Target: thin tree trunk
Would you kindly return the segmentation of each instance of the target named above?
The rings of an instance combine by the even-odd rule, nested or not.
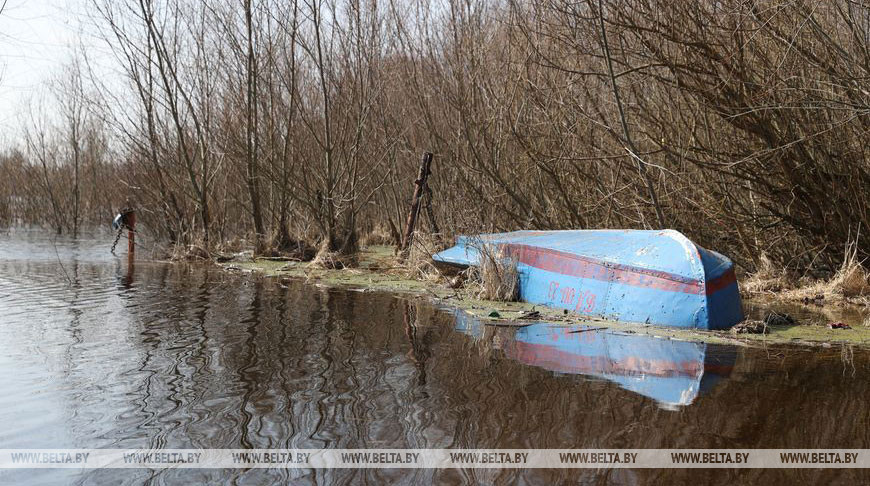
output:
[[[667,225],[663,211],[659,203],[652,180],[646,168],[644,161],[640,159],[639,152],[633,141],[627,122],[620,96],[609,47],[607,40],[602,0],[598,0],[599,14],[599,20],[602,39],[603,51],[605,56],[612,89],[617,107],[626,148],[631,158],[635,160],[640,176],[644,181],[650,198],[654,206],[656,212],[659,228],[664,229]]]
[[[258,183],[258,144],[257,85],[257,67],[253,44],[253,38],[251,0],[246,0],[244,5],[247,39],[247,64],[246,73],[247,83],[246,134],[247,169],[246,173],[247,185],[252,208],[252,212],[255,234],[255,253],[260,254],[264,248],[264,229]]]

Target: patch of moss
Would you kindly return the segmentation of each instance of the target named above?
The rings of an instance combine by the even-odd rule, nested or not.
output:
[[[810,325],[798,325],[779,328],[774,327],[769,335],[747,335],[757,341],[764,341],[768,338],[772,338],[779,342],[785,341],[792,342],[821,343],[844,343],[861,345],[870,347],[870,328],[862,326],[849,329],[830,329],[826,326]]]

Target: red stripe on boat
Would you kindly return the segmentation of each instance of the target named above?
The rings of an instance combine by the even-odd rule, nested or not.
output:
[[[736,281],[736,275],[733,268],[731,268],[717,278],[707,282],[706,289],[706,294],[710,295],[728,286]]]
[[[666,272],[621,264],[604,262],[600,260],[552,249],[527,245],[506,243],[500,246],[519,262],[529,266],[559,274],[602,281],[612,281],[623,284],[666,291],[696,294],[704,293],[710,295],[736,281],[737,279],[732,268],[706,284],[702,281]]]

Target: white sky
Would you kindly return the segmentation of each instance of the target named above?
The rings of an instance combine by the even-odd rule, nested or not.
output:
[[[6,0],[6,7],[0,15],[0,145],[19,136],[21,123],[26,119],[28,102],[39,95],[41,91],[72,57],[74,51],[84,42],[90,53],[98,41],[91,36],[81,34],[90,0]]]

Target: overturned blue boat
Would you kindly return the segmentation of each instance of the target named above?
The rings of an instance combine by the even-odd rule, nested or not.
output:
[[[432,256],[436,262],[458,266],[479,265],[482,247],[502,258],[515,259],[520,275],[519,296],[522,301],[571,310],[583,315],[613,320],[666,326],[712,330],[729,328],[744,319],[733,263],[727,257],[696,245],[679,232],[672,230],[651,231],[643,230],[571,230],[567,231],[522,231],[480,235],[475,237],[459,236],[456,246]]]

